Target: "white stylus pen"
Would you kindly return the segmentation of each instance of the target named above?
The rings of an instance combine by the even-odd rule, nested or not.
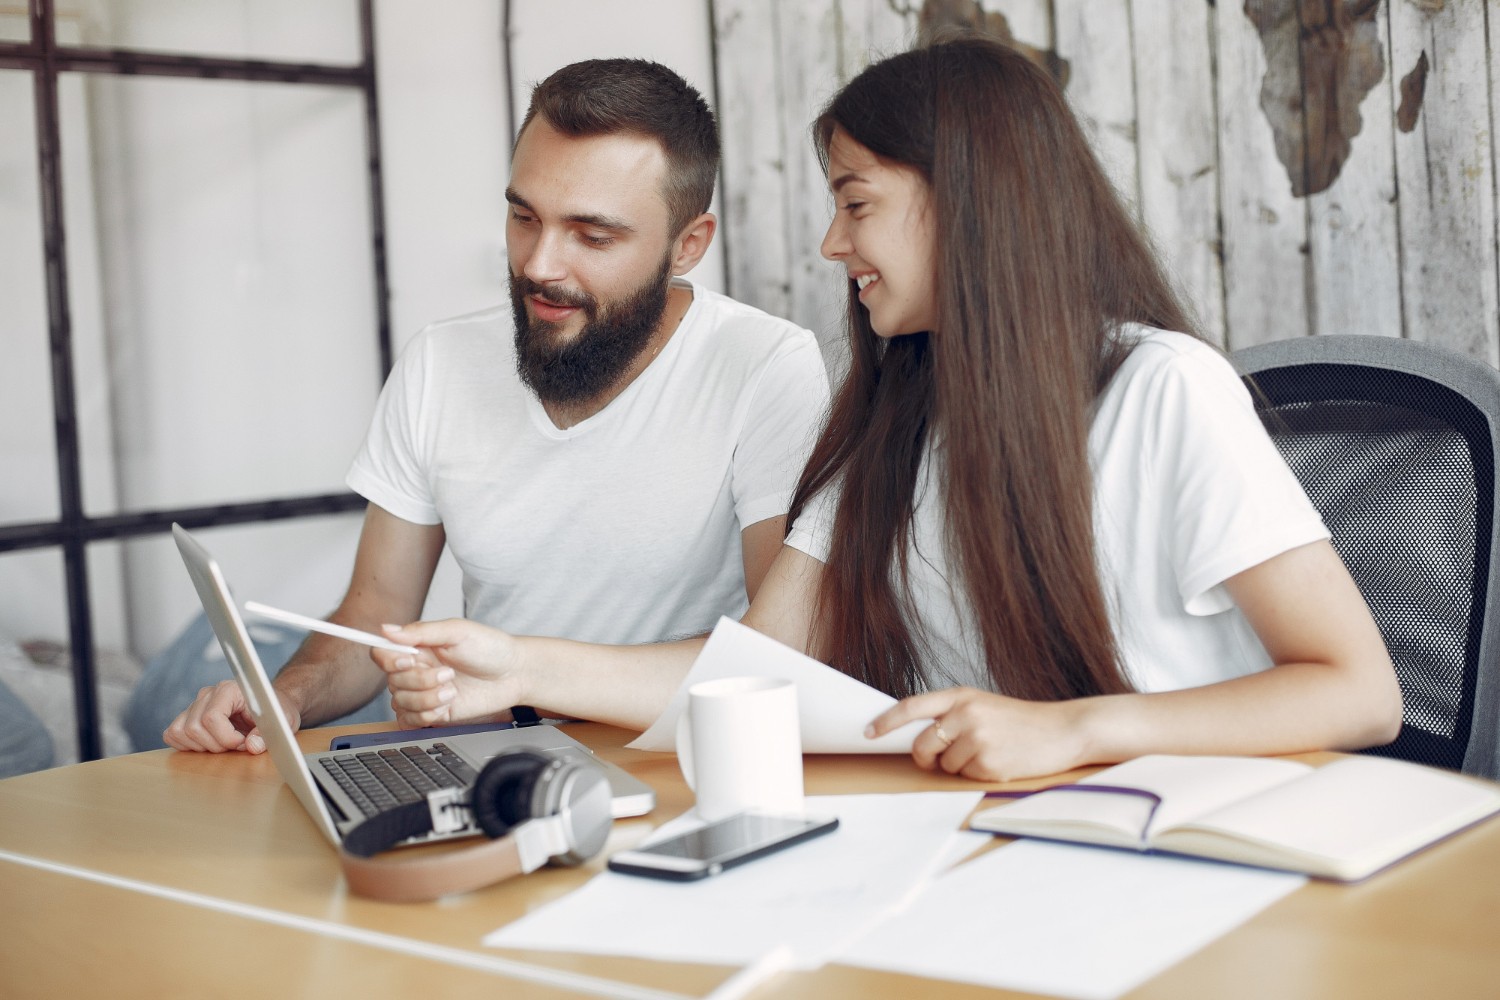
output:
[[[374,634],[260,604],[253,601],[246,601],[243,607],[246,611],[261,617],[275,620],[308,630],[391,651],[415,654],[419,652],[417,648],[396,643]]]

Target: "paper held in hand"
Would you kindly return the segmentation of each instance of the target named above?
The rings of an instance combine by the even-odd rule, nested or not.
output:
[[[1385,757],[1351,756],[1319,768],[1280,758],[1146,756],[1099,772],[1074,789],[1062,785],[977,814],[970,822],[972,830],[1163,852],[1298,872],[1340,881],[1357,881],[1463,828],[1500,811],[1500,785]]]
[[[796,683],[803,753],[909,753],[916,734],[931,723],[925,720],[913,722],[873,740],[863,737],[864,726],[896,702],[894,698],[731,619],[721,618],[688,674],[658,719],[639,737],[627,745],[632,749],[669,752],[676,748],[677,720],[686,707],[689,688],[700,682],[735,676],[759,676],[790,680]]]

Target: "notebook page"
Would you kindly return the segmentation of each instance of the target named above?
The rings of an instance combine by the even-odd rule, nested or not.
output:
[[[1149,835],[1305,775],[1313,768],[1300,762],[1275,758],[1212,756],[1149,755],[1122,764],[1094,776],[1089,783],[1111,784],[1144,789],[1160,795],[1162,803],[1152,820]]]
[[[1450,773],[1405,762],[1366,756],[1352,756],[1318,769],[1304,777],[1206,815],[1192,825],[1294,850],[1312,857],[1341,861],[1342,877],[1354,877],[1395,860],[1500,808],[1500,789]]]
[[[1155,793],[1163,800],[1151,818],[1151,802],[1138,796],[1059,790],[1034,795],[980,814],[971,825],[977,829],[1003,828],[1020,832],[1064,836],[1078,832],[1078,824],[1099,825],[1119,834],[1120,842],[1138,842],[1149,817],[1151,833],[1217,809],[1230,802],[1302,776],[1312,768],[1296,761],[1266,758],[1148,755],[1102,771],[1079,783],[1133,788]]]

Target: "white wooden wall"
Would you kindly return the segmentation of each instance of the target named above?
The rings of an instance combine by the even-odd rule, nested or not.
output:
[[[840,356],[844,282],[837,270],[817,253],[833,207],[811,140],[810,123],[839,86],[880,56],[905,50],[915,37],[915,13],[887,0],[713,0],[719,91],[719,113],[724,149],[724,225],[727,243],[730,294],[814,330],[830,356]]]
[[[1296,2],[1279,0],[1292,16],[1291,30],[1263,39],[1240,0],[984,0],[985,11],[1002,16],[1017,40],[1068,60],[1067,95],[1093,136],[1107,169],[1152,236],[1207,335],[1232,348],[1295,336],[1332,333],[1380,334],[1440,343],[1493,363],[1500,359],[1497,293],[1495,137],[1500,109],[1500,5],[1492,0],[1382,0],[1372,19],[1384,70],[1357,106],[1361,124],[1337,180],[1319,193],[1295,197],[1261,101],[1269,46],[1296,44]],[[908,46],[939,0],[712,0],[720,105],[726,157],[723,205],[731,293],[809,326],[831,347],[839,337],[841,283],[816,252],[831,207],[808,137],[808,123],[833,90],[873,58]],[[1429,68],[1423,104],[1410,132],[1396,127],[1402,81],[1425,51]]]

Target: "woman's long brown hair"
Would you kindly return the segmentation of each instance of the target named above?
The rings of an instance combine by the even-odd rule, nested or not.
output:
[[[995,691],[1037,701],[1127,691],[1096,566],[1087,442],[1093,404],[1130,349],[1113,335],[1124,321],[1191,333],[1191,326],[1147,244],[1124,209],[1052,79],[1022,56],[993,41],[969,36],[896,55],[867,68],[833,99],[813,127],[822,160],[837,129],[886,161],[916,168],[929,181],[936,224],[938,331],[882,340],[849,289],[850,367],[794,496],[789,522],[825,487],[838,487],[840,497],[814,624],[814,648],[833,665],[900,698],[924,688],[905,585],[915,489],[925,447],[941,448],[941,493],[950,566],[973,608]]]

